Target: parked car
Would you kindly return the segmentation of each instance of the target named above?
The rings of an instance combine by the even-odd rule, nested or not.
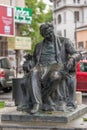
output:
[[[16,77],[15,76],[14,71],[11,67],[11,65],[9,59],[6,57],[0,57],[0,90],[3,90],[4,92],[8,92],[12,90],[12,78]]]
[[[87,92],[87,60],[81,60],[77,63],[76,68],[76,90],[78,91]]]

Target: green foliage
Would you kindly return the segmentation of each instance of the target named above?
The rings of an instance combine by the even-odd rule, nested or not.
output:
[[[87,118],[83,118],[83,121],[87,121]]]
[[[32,50],[29,51],[32,53],[34,49],[36,43],[40,42],[42,39],[42,38],[39,32],[39,27],[41,23],[47,22],[51,22],[52,20],[52,10],[50,5],[48,12],[46,14],[44,11],[46,7],[46,4],[42,2],[44,1],[42,0],[37,1],[39,0],[26,0],[26,5],[29,9],[30,7],[32,11],[32,23],[29,25],[23,25],[25,26],[22,25],[20,29],[21,33],[21,35],[27,36],[31,37],[32,41]]]
[[[44,15],[45,20],[43,21],[48,22],[52,22],[53,19],[52,12],[53,14],[52,9],[50,9],[46,15],[44,13],[45,17]]]
[[[5,106],[5,105],[4,101],[0,101],[0,108],[4,108]]]

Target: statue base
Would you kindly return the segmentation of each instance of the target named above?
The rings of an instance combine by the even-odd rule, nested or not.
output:
[[[79,117],[87,112],[87,105],[83,105],[83,104],[79,106],[75,109],[73,110],[75,111],[68,111],[64,112],[60,111],[51,111],[39,112],[36,114],[32,114],[34,115],[24,112],[22,112],[16,111],[16,108],[14,108],[14,111],[10,112],[12,111],[10,111],[6,113],[2,113],[1,116],[1,121],[11,121],[15,122],[13,121],[18,122],[28,122],[32,121],[30,122],[37,121],[52,122],[63,123],[67,123]]]
[[[5,108],[2,110],[0,110],[1,119],[0,124],[0,128],[8,130],[8,129],[11,130],[37,130],[35,129],[40,130],[77,130],[75,129],[84,130],[82,129],[87,130],[87,121],[84,121],[83,118],[87,118],[87,105],[83,105],[83,103],[80,107],[79,105],[78,107],[75,111],[71,112],[50,112],[38,113],[34,115],[31,115],[27,113],[22,112],[18,112],[16,109],[16,107],[11,107]]]

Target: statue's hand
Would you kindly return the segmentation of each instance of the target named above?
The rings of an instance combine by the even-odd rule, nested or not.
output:
[[[73,67],[75,60],[74,62],[74,58],[70,58],[67,64],[67,69],[69,70]]]

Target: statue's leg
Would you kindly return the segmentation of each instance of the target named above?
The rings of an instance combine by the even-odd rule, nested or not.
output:
[[[50,86],[44,86],[46,87],[42,89],[42,94],[43,106],[43,110],[45,110],[49,111],[50,110],[51,111],[56,110],[56,106],[55,102],[53,98],[53,95],[55,91],[56,87],[57,84],[52,82],[50,82],[52,83],[48,85]]]
[[[49,97],[47,96],[49,96],[56,90],[57,86],[57,84],[59,84],[60,83],[62,79],[62,75],[57,71],[52,71],[48,72],[48,73],[45,78],[47,79],[46,84],[45,82],[45,86],[42,90],[43,95],[43,99],[45,96],[45,99]]]
[[[48,81],[46,85],[42,90],[42,96],[43,102],[50,102],[50,105],[52,109],[54,105],[55,109],[58,107],[55,107],[56,103],[57,105],[59,101],[63,101],[63,95],[61,94],[60,87],[62,86],[60,86],[62,82],[62,79],[60,78],[62,78],[59,72],[55,71],[54,71],[50,73],[49,73],[48,77],[45,78],[47,78],[49,82]],[[55,95],[56,93],[56,98],[52,98],[55,97],[52,95]]]
[[[64,78],[62,81],[61,79],[61,81],[57,86],[56,93],[57,101],[56,99],[57,106],[56,104],[57,110],[63,111],[66,111],[66,102],[68,95],[67,97],[68,93],[66,86],[66,82]]]
[[[39,69],[35,67],[35,68],[30,71],[30,84],[29,89],[31,98],[33,105],[33,109],[31,111],[32,114],[38,112],[40,108],[41,104],[42,106],[41,92],[41,85],[40,72],[39,74],[40,70],[37,70]]]

